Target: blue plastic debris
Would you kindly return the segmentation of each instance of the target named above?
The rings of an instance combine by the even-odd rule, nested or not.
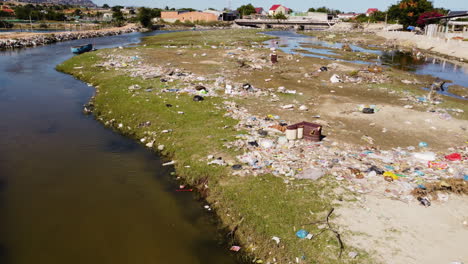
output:
[[[428,147],[428,143],[424,142],[420,142],[419,145],[419,147]]]
[[[305,230],[302,229],[296,232],[296,236],[302,239],[305,238],[306,238],[309,233],[310,232],[308,232]]]
[[[423,176],[426,174],[422,171],[418,170],[417,169],[414,173],[418,175],[419,176]]]
[[[418,101],[421,102],[427,102],[427,99],[424,97],[417,97]]]

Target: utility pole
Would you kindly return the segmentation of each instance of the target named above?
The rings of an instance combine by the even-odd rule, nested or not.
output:
[[[31,33],[33,30],[32,22],[31,17],[31,12],[29,15],[30,25]]]

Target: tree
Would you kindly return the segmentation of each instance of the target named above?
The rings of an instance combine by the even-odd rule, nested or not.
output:
[[[273,16],[275,19],[281,20],[285,20],[287,19],[286,15],[281,12],[276,14]]]
[[[73,16],[82,16],[82,11],[79,9],[75,9],[73,13]]]
[[[151,11],[151,16],[152,18],[161,17],[161,11],[163,11],[159,8],[153,8]]]
[[[339,14],[343,13],[339,10],[331,9],[324,6],[323,7],[315,8],[309,8],[308,12],[317,12],[331,14]]]
[[[198,10],[191,8],[181,8],[177,10],[182,12],[184,11],[187,12],[193,12]]]
[[[150,28],[152,27],[152,10],[149,8],[141,7],[143,8],[139,8],[138,17],[137,15],[138,20],[141,24],[143,27]]]
[[[103,4],[102,7],[103,8],[108,9],[111,7],[107,4]]]
[[[406,28],[409,26],[413,26],[417,24],[416,23],[420,15],[424,13],[429,11],[433,11],[434,9],[432,2],[425,0],[401,0],[396,4],[392,5],[388,10],[388,16],[390,20],[394,20],[401,24]]]
[[[427,24],[431,23],[434,20],[426,20],[429,18],[435,18],[443,16],[443,14],[442,14],[437,11],[427,11],[429,12],[422,13],[418,18],[417,22],[416,22],[420,27],[424,27]]]
[[[114,12],[119,11],[125,7],[118,5],[116,6],[114,6],[110,9]]]
[[[112,15],[113,19],[112,19],[115,25],[118,26],[123,26],[125,19],[123,14],[120,9],[121,9],[120,6],[114,6],[113,8],[112,6],[113,13]]]
[[[329,9],[326,7],[320,7],[316,9],[316,12],[328,13]]]
[[[247,4],[249,5],[243,5],[236,10],[240,13],[241,17],[247,16],[248,15],[255,14],[256,12],[255,7],[251,4]]]

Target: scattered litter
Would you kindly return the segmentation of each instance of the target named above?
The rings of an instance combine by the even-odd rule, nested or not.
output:
[[[202,101],[205,99],[201,96],[197,95],[196,94],[193,98],[193,101],[197,102]]]
[[[238,252],[241,248],[240,246],[231,246],[230,251]]]
[[[342,80],[339,75],[335,74],[330,78],[331,83],[338,83],[342,82]]]
[[[427,147],[428,147],[428,143],[424,142],[419,142],[418,146],[422,148]]]
[[[318,180],[318,179],[322,178],[325,174],[325,170],[318,168],[309,168],[305,169],[300,173],[295,176],[295,178],[300,179]]]
[[[350,252],[349,251],[348,256],[353,259],[357,257],[358,255],[358,253],[356,252]]]
[[[446,158],[446,159],[450,161],[458,161],[462,160],[462,157],[460,153],[453,153],[444,157]]]
[[[429,199],[425,197],[418,197],[417,199],[420,203],[422,205],[426,207],[432,206],[431,205],[431,203]]]
[[[301,105],[299,108],[299,110],[304,111],[308,111],[308,107],[304,105]]]
[[[305,231],[307,230],[300,229],[300,230],[296,232],[296,236],[299,238],[303,239],[306,238],[309,233],[310,232]]]
[[[273,236],[272,239],[273,240],[278,244],[280,243],[280,238],[275,236]]]
[[[175,161],[171,161],[169,162],[163,163],[162,166],[168,166],[173,165],[177,162]]]

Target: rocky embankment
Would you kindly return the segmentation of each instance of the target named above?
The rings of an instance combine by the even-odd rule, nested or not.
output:
[[[74,32],[62,32],[50,34],[30,34],[26,36],[22,37],[18,37],[12,38],[0,39],[0,50],[5,49],[19,48],[36,46],[49,44],[59,42],[80,39],[100,37],[110,36],[117,35],[139,31],[141,31],[141,27],[134,25],[125,27],[99,30],[80,31]]]

